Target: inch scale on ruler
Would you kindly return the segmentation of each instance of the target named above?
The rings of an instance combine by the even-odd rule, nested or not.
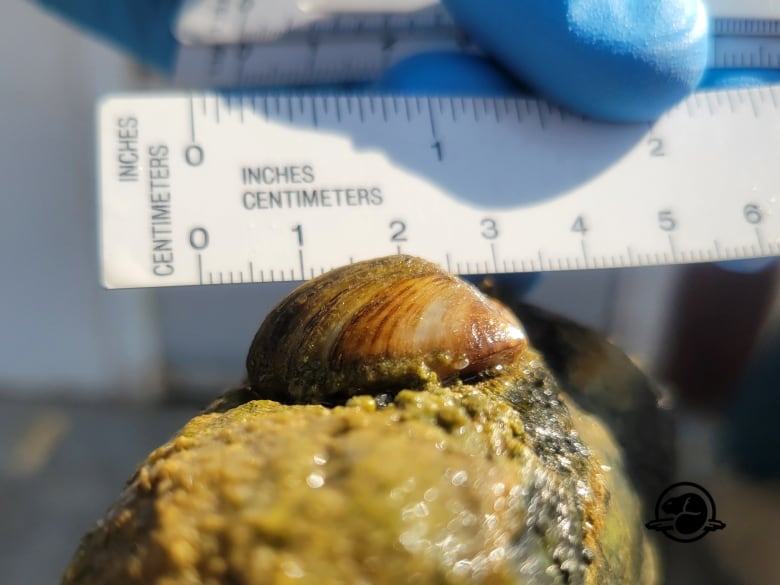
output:
[[[373,96],[179,94],[111,97],[99,106],[99,174],[102,266],[105,285],[110,288],[304,280],[351,261],[401,252],[423,256],[456,273],[489,273],[624,267],[780,255],[780,221],[777,198],[780,193],[780,86],[759,89],[696,94],[650,126],[605,124],[583,120],[538,100]]]
[[[211,87],[334,82],[373,79],[389,66],[412,54],[427,51],[455,50],[473,52],[477,51],[462,31],[457,28],[442,6],[434,0],[397,0],[391,3],[383,0],[312,0],[297,2],[286,0],[190,0],[184,3],[173,32],[182,44],[176,71],[177,80],[190,86]],[[780,68],[780,5],[756,0],[710,0],[713,40],[709,66],[725,68],[743,67]]]

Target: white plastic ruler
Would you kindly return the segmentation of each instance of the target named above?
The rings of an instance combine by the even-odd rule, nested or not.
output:
[[[537,100],[372,96],[166,94],[110,96],[99,107],[99,209],[102,267],[105,286],[113,288],[302,280],[352,261],[399,252],[426,257],[457,273],[488,273],[625,267],[780,255],[780,218],[777,213],[780,190],[780,86],[748,90],[694,94],[652,126],[589,122]]]
[[[458,29],[437,0],[187,0],[183,4],[173,32],[183,46],[179,54],[176,75],[178,82],[200,87],[306,83],[363,80],[374,78],[388,66],[414,53],[433,50],[477,51],[464,33]],[[746,67],[780,68],[780,0],[709,0],[713,39],[709,65],[723,68]]]

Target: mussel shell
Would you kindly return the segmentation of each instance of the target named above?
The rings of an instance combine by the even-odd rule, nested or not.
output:
[[[434,264],[415,257],[399,255],[349,265],[332,271],[299,287],[271,311],[256,335],[246,358],[249,383],[267,398],[290,403],[339,403],[350,396],[380,389],[384,392],[405,388],[418,388],[428,383],[488,374],[512,364],[527,345],[524,331],[511,313],[467,283],[450,275]]]

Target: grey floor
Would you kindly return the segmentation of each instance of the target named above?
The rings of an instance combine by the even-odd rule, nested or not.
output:
[[[91,527],[117,495],[137,463],[169,437],[199,409],[195,406],[98,406],[6,401],[0,400],[0,585],[43,585],[56,584],[82,533]],[[691,585],[732,585],[738,582],[724,579],[706,542],[669,546],[671,561],[668,583]]]
[[[138,462],[163,442],[196,412],[196,408],[92,406],[70,406],[0,401],[0,585],[45,585],[57,583],[82,533],[91,527],[117,495]]]

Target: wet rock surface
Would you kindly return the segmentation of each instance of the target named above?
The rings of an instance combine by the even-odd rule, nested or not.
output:
[[[664,465],[627,465],[627,454],[641,454],[636,446],[625,448],[637,435],[621,422],[632,412],[646,410],[639,436],[647,439],[647,426],[663,425],[652,386],[619,350],[597,337],[551,316],[528,314],[530,344],[539,338],[546,352],[527,348],[511,362],[480,375],[444,380],[425,374],[407,388],[363,393],[359,387],[350,390],[343,404],[283,404],[264,395],[263,384],[250,384],[228,392],[143,463],[99,526],[85,536],[64,578],[63,584],[206,583],[254,584],[283,582],[318,583],[509,583],[522,584],[659,583],[658,555],[644,527],[643,482],[663,482],[657,475]],[[672,460],[662,442],[643,445],[646,460]],[[544,358],[548,352],[556,367],[550,368]]]

